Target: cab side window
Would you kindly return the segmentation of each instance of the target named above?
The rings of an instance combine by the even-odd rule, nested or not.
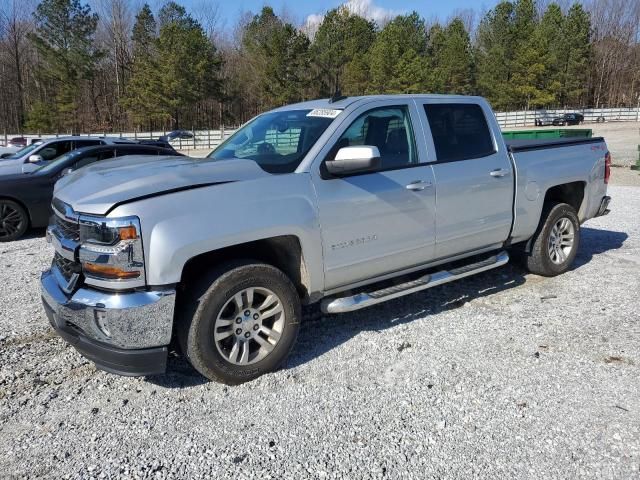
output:
[[[74,171],[78,169],[98,161],[109,159],[114,157],[115,153],[113,149],[111,149],[95,154],[91,154],[79,160],[74,164],[73,169]]]
[[[351,146],[376,146],[380,152],[381,160],[381,171],[403,168],[419,162],[408,107],[404,106],[377,108],[364,113],[355,120],[342,135],[332,150],[330,157],[334,158],[340,148]]]
[[[75,143],[74,149],[91,146],[96,146],[104,144],[102,141],[96,140],[77,140],[73,143]]]
[[[495,149],[490,131],[481,107],[475,104],[464,104],[428,104],[424,105],[425,110],[433,138],[438,163],[464,160],[485,157],[495,153]]]
[[[43,147],[37,154],[41,156],[44,161],[49,161],[62,155],[72,150],[72,141],[60,141],[58,142],[53,142]]]

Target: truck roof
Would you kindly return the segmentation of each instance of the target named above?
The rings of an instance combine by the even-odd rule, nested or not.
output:
[[[363,103],[373,101],[400,99],[441,99],[460,100],[468,100],[473,99],[480,100],[483,98],[478,96],[458,95],[432,94],[388,94],[386,95],[372,95],[345,97],[333,102],[328,98],[311,100],[283,106],[276,109],[278,111],[325,108],[323,109],[335,109],[339,110],[344,109],[356,103]]]

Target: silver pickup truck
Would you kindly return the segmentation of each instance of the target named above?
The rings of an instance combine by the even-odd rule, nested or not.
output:
[[[204,159],[170,157],[129,164],[126,159],[103,162],[64,177],[57,185],[52,205],[56,215],[46,234],[56,250],[52,265],[41,277],[43,303],[50,322],[60,335],[103,370],[126,375],[147,375],[165,372],[169,348],[175,344],[204,377],[234,385],[278,368],[292,349],[300,326],[302,305],[319,303],[325,313],[349,312],[504,265],[515,254],[531,272],[552,277],[570,268],[579,246],[581,223],[607,213],[610,158],[603,138],[505,142],[488,102],[478,97],[426,95],[393,95],[310,101],[273,110],[251,120]]]

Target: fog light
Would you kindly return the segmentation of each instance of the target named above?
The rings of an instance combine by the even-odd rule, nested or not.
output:
[[[94,319],[96,324],[101,332],[107,337],[111,338],[111,333],[108,327],[107,314],[105,310],[94,309]]]

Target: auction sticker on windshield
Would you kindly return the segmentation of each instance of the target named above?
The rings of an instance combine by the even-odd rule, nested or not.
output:
[[[342,111],[343,110],[329,109],[314,109],[308,113],[306,117],[315,117],[332,118],[336,118]]]

